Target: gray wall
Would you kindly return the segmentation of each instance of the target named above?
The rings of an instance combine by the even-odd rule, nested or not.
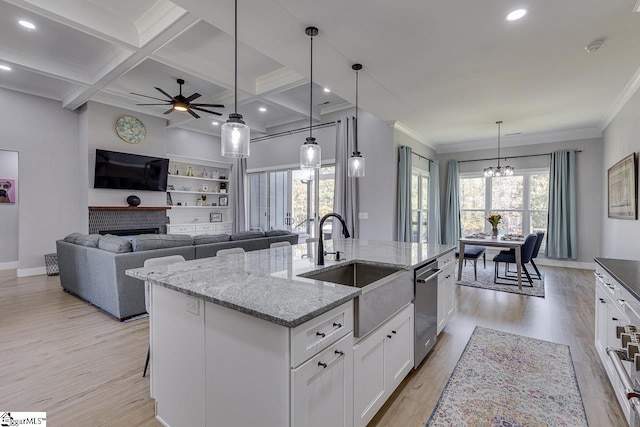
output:
[[[366,176],[359,179],[359,212],[368,214],[368,219],[359,219],[359,234],[361,239],[392,240],[395,228],[394,224],[395,206],[394,198],[395,191],[396,169],[393,165],[393,130],[389,124],[361,110],[359,110],[359,148],[366,162]],[[299,166],[299,150],[309,133],[298,133],[251,144],[251,155],[248,161],[248,169],[263,169],[281,167],[294,168]],[[335,160],[336,126],[330,127],[314,130],[313,135],[321,146],[323,161]],[[323,116],[321,122],[330,122],[355,114],[355,108]],[[307,121],[301,121],[289,125],[271,129],[272,133],[309,126]]]
[[[18,239],[19,243],[18,254],[19,266],[18,275],[29,274],[27,270],[44,266],[44,254],[55,251],[55,241],[62,236],[77,230],[77,226],[87,214],[87,208],[81,195],[84,185],[79,178],[82,174],[79,144],[79,119],[77,113],[63,109],[59,102],[0,88],[0,127],[3,131],[0,149],[18,151],[20,160],[19,229]]]
[[[8,151],[0,150],[0,179],[9,179],[14,180],[14,193],[16,197],[13,204],[0,203],[0,218],[2,218],[2,231],[0,234],[0,265],[4,264],[8,264],[7,268],[14,268],[18,260],[18,232],[19,222],[18,218],[19,204],[19,198],[18,161],[19,157],[17,151]]]
[[[624,259],[640,259],[640,221],[636,220],[608,219],[607,204],[607,170],[620,160],[632,153],[640,151],[640,92],[636,92],[605,130],[603,139],[604,153],[601,163],[601,171],[599,179],[601,191],[603,195],[603,202],[600,206],[599,213],[602,219],[602,244],[599,256]]]
[[[577,219],[578,257],[577,262],[593,262],[593,258],[599,255],[600,242],[601,208],[603,201],[601,179],[603,167],[602,162],[602,138],[584,140],[562,141],[552,143],[502,148],[501,156],[541,154],[563,149],[575,149],[584,151],[577,154],[577,196],[578,210]],[[442,154],[437,157],[441,163],[441,185],[442,227],[444,233],[444,200],[446,193],[447,160],[454,159],[459,161],[495,157],[497,150],[489,149]],[[509,159],[507,163],[501,162],[503,166],[507,164],[513,166],[516,170],[521,169],[548,167],[549,163],[549,156]],[[495,166],[496,160],[486,162],[478,162],[460,163],[460,173],[481,171],[486,167]]]

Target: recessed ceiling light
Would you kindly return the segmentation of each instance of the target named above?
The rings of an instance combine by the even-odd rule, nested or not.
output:
[[[509,21],[515,21],[520,19],[526,15],[528,10],[524,9],[518,9],[509,13],[506,18]]]
[[[330,89],[325,87],[323,90],[325,91],[323,92],[330,93],[331,91]]]
[[[12,67],[10,67],[6,65],[0,65],[0,70],[9,71],[13,70],[10,68]]]
[[[32,23],[28,21],[24,20],[19,20],[18,23],[22,26],[30,30],[32,30],[36,29],[36,26]]]
[[[264,107],[260,107],[259,110],[261,112],[265,112],[268,110]]]
[[[220,123],[216,121],[212,121],[211,125],[212,124],[214,126],[218,126],[219,124]]]

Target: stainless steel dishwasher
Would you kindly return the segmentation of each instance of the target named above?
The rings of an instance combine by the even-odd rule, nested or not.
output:
[[[414,301],[415,315],[414,319],[415,329],[414,356],[414,369],[418,367],[423,360],[436,343],[437,335],[437,311],[438,289],[438,275],[441,271],[437,268],[438,262],[434,261],[420,268],[415,270],[415,297]]]

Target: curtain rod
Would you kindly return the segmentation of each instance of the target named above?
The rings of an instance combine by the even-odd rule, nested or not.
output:
[[[284,131],[269,135],[260,136],[250,140],[250,142],[259,142],[285,135],[290,135],[305,132],[309,130],[309,126],[305,126],[305,127]],[[341,122],[340,120],[335,120],[337,121],[328,122],[320,124],[314,125],[312,127],[313,129],[331,126]]]
[[[505,161],[508,159],[523,158],[534,157],[545,156],[549,156],[553,153],[544,153],[542,154],[523,155],[515,156],[500,157],[500,159],[504,159]],[[457,162],[459,163],[473,162],[482,161],[488,161],[499,160],[497,159],[499,158],[496,157],[492,158],[477,159],[469,160],[463,160]],[[578,153],[582,152],[582,150],[572,150],[573,152]]]
[[[417,153],[413,152],[413,150],[412,149],[411,154],[419,157],[430,162],[434,161],[433,160],[428,158],[428,157],[423,156]]]

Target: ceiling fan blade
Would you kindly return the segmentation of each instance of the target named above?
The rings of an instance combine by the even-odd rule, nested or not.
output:
[[[197,93],[194,93],[190,96],[186,98],[186,102],[188,103],[200,97],[202,95],[200,94],[196,92]]]
[[[197,119],[201,117],[190,109],[188,111],[193,117]]]
[[[145,95],[131,92],[130,94],[131,94],[135,95],[149,98],[154,99],[160,101],[166,101],[163,99],[157,98],[150,96]]]
[[[163,114],[168,114],[174,111],[173,106],[172,108],[164,112]]]
[[[198,103],[194,103],[190,105],[193,106],[202,107],[221,108],[225,108],[225,106],[221,104],[210,104]]]
[[[170,105],[170,103],[165,103],[163,104],[136,104],[134,105],[143,106],[163,106]]]
[[[196,110],[219,116],[223,115],[222,114],[217,112],[214,112],[209,110],[203,109],[198,107],[190,106],[190,108]]]
[[[153,87],[157,90],[163,94],[171,100],[173,100],[173,97],[166,92],[162,89],[158,87]]]

